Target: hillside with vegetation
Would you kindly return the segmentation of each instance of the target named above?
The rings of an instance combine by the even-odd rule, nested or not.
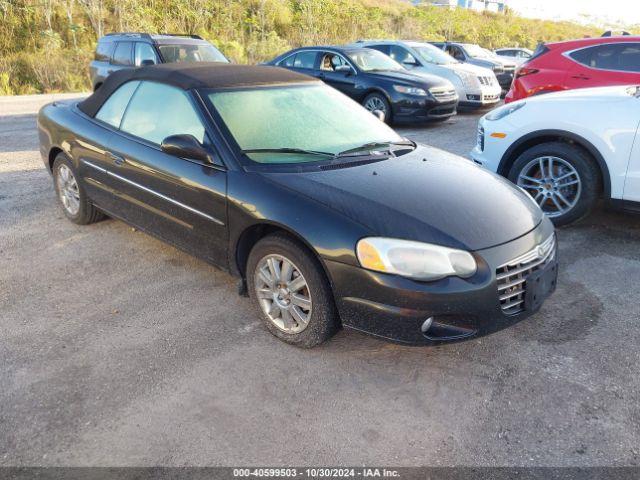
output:
[[[539,41],[551,41],[596,35],[600,33],[597,29],[565,22],[541,21],[521,18],[510,12],[506,14],[479,13],[461,9],[449,10],[431,6],[413,6],[408,2],[399,0],[0,0],[0,95],[89,90],[88,64],[93,55],[97,38],[106,33],[116,31],[173,32],[198,34],[215,44],[234,62],[251,63],[263,61],[293,47],[316,44],[342,44],[361,38],[396,38],[434,40],[453,39],[478,43],[488,48],[517,45],[534,48]]]

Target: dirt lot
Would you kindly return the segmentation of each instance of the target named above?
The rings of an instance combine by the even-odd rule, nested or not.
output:
[[[559,289],[537,316],[488,338],[434,348],[412,348],[393,345],[350,331],[342,331],[328,345],[309,351],[289,347],[268,334],[258,323],[248,300],[237,296],[234,281],[227,275],[113,219],[83,228],[66,221],[56,203],[51,180],[38,155],[35,112],[52,97],[0,97],[0,465],[399,465],[638,465],[640,457],[640,218],[601,211],[581,224],[560,230],[561,277]],[[464,155],[473,147],[477,115],[467,114],[437,126],[401,130],[409,137]]]

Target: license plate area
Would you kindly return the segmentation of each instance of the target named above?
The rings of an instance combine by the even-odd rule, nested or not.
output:
[[[558,271],[558,262],[553,262],[544,269],[531,273],[526,280],[525,309],[529,311],[537,311],[548,297],[555,291],[557,283]]]

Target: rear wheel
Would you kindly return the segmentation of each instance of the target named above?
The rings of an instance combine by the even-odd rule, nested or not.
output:
[[[247,275],[248,289],[268,330],[282,340],[296,346],[308,348],[316,346],[330,338],[338,329],[339,323],[330,286],[318,261],[303,247],[287,235],[277,234],[265,237],[256,244],[249,256],[247,267]]]
[[[573,145],[559,142],[551,142],[532,147],[518,157],[509,174],[509,179],[527,191],[534,200],[557,226],[565,225],[585,217],[593,208],[599,196],[601,181],[599,169],[592,158],[581,149]]]
[[[384,113],[384,121],[387,123],[391,123],[392,117],[391,107],[390,104],[384,95],[380,93],[375,92],[366,96],[362,103],[365,108],[371,112],[378,110]]]
[[[66,217],[73,222],[81,225],[93,223],[103,218],[103,214],[90,202],[79,180],[73,164],[64,154],[60,153],[54,160],[53,169],[53,177],[55,190],[63,211]]]

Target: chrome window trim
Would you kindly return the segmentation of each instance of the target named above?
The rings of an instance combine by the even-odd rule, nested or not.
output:
[[[135,182],[97,165],[82,158],[82,162],[86,165],[128,184],[144,191],[184,209],[209,220],[210,220],[219,225],[224,226],[224,222],[203,212],[182,203],[174,199]]]
[[[595,71],[611,72],[636,74],[640,75],[640,72],[636,72],[624,70],[620,70],[608,69],[593,67],[583,64],[571,57],[571,54],[577,52],[587,49],[592,48],[603,46],[616,45],[637,45],[640,49],[640,41],[627,41],[625,42],[613,42],[599,43],[577,48],[569,51],[563,52],[561,55],[565,56],[568,60],[576,64]]]

